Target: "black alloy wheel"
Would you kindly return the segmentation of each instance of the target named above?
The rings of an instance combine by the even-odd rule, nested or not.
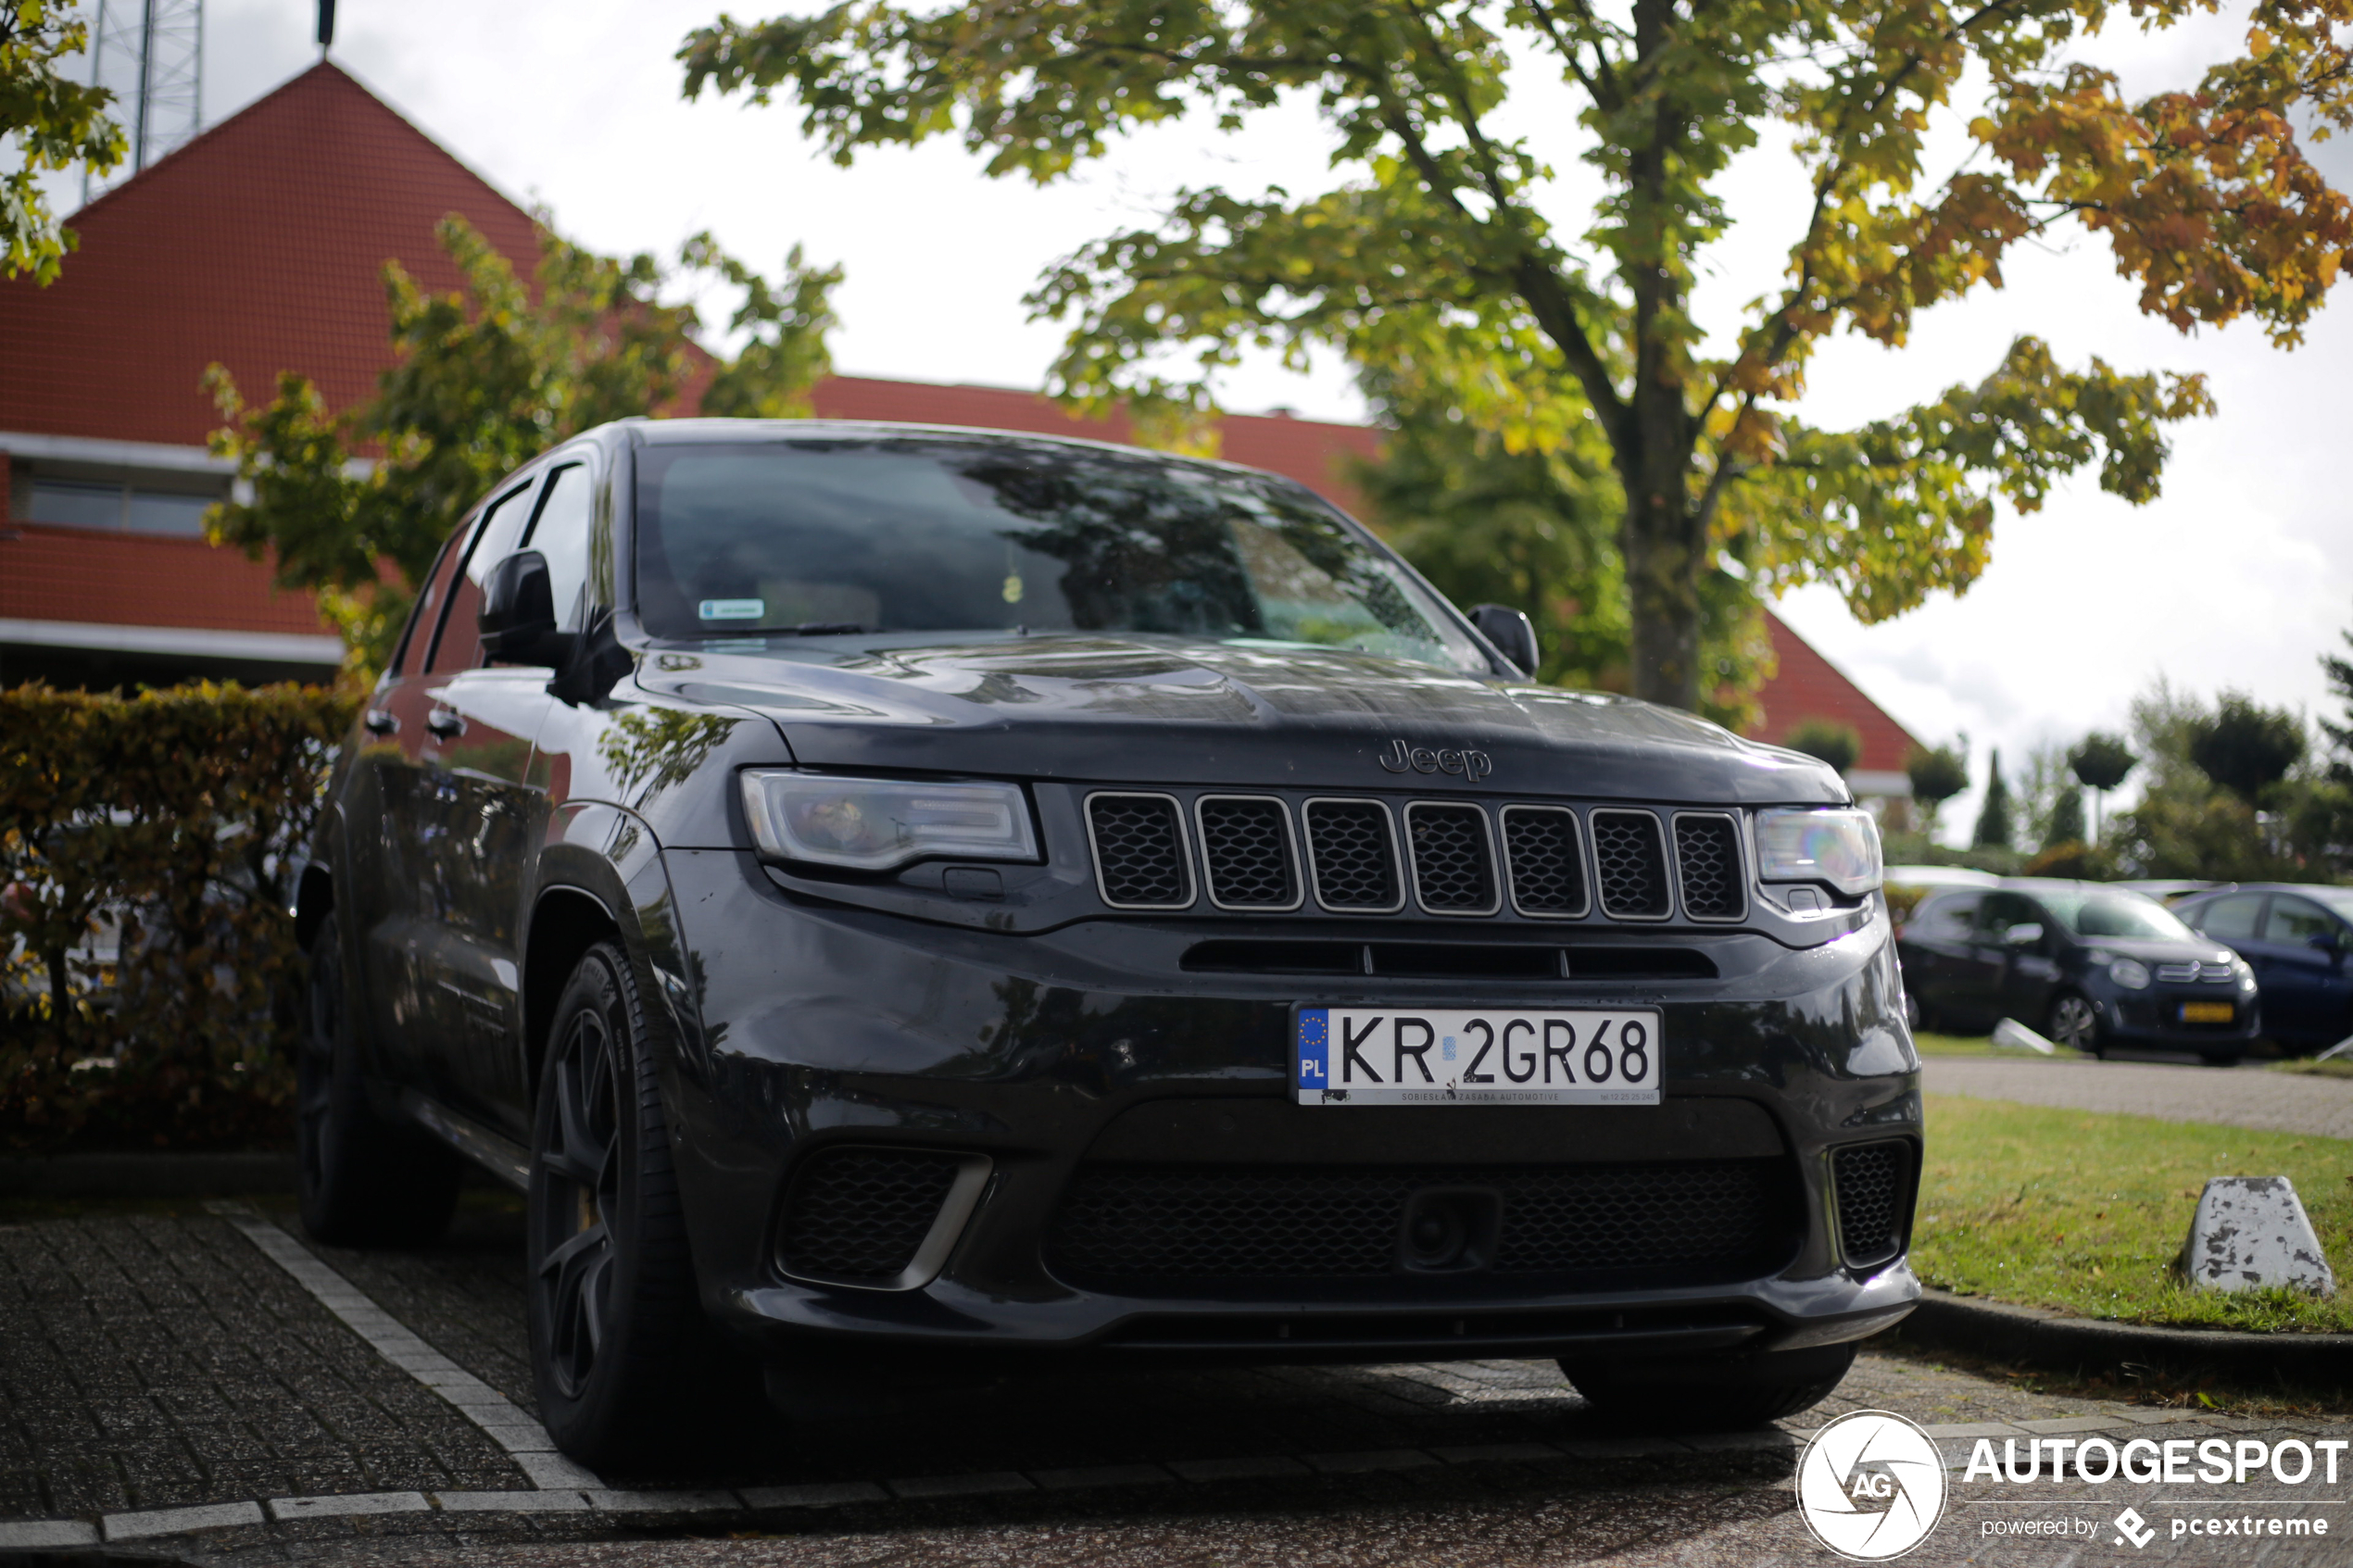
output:
[[[2103,1056],[2105,1046],[2100,1022],[2093,1004],[2078,992],[2061,992],[2051,1003],[2048,1022],[2050,1038],[2057,1043],[2096,1058]]]
[[[458,1154],[412,1125],[386,1123],[369,1102],[352,1017],[338,918],[330,910],[314,935],[310,954],[303,1032],[296,1057],[297,1197],[305,1230],[322,1243],[353,1247],[418,1245],[433,1240],[446,1229],[456,1204],[463,1163]]]
[[[563,1451],[593,1466],[640,1461],[661,1452],[671,1436],[703,1327],[638,988],[622,949],[609,941],[593,947],[576,967],[556,1010],[538,1089],[527,1208],[530,1333],[536,1395],[548,1430]]]

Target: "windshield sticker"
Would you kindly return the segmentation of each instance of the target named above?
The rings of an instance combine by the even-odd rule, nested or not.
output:
[[[698,606],[698,618],[705,621],[760,621],[765,614],[765,600],[759,598],[737,598],[734,599],[703,599]]]

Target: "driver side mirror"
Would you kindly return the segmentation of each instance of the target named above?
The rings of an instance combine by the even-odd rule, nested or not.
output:
[[[2335,932],[2323,932],[2308,938],[2307,946],[2322,953],[2334,961],[2343,961],[2345,949],[2341,935]]]
[[[512,554],[494,565],[484,585],[477,623],[484,662],[560,666],[568,659],[573,639],[557,629],[550,574],[544,556],[534,549]]]
[[[1473,607],[1469,618],[1481,634],[1526,676],[1533,679],[1541,660],[1531,621],[1524,612],[1491,602]]]
[[[2044,926],[2039,922],[2029,922],[2012,924],[2004,931],[2002,940],[2004,946],[2015,948],[2029,947],[2040,943],[2044,935]]]

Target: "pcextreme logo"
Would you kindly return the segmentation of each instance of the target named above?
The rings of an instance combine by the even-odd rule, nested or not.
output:
[[[1831,1550],[1853,1560],[1874,1562],[1897,1558],[1922,1542],[1941,1518],[1946,1497],[1946,1478],[1941,1455],[1925,1430],[1904,1417],[1882,1411],[1856,1411],[1833,1420],[1817,1432],[1799,1459],[1795,1481],[1799,1514],[1816,1538]]]

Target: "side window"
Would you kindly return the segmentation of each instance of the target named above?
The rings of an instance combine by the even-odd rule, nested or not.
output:
[[[2300,946],[2318,936],[2336,935],[2339,929],[2336,922],[2318,905],[2303,898],[2280,896],[2273,897],[2264,929],[2264,940],[2283,945]]]
[[[1922,922],[1923,935],[1930,939],[1951,941],[1965,940],[1969,936],[1981,900],[1978,895],[1957,895],[1937,901],[1931,906]]]
[[[539,551],[547,559],[559,630],[578,632],[585,625],[590,534],[593,511],[593,489],[590,469],[583,463],[557,469],[540,503],[535,521],[519,546]]]
[[[476,621],[480,607],[482,583],[491,564],[509,553],[529,513],[532,485],[526,484],[511,490],[491,504],[466,546],[442,611],[443,618],[425,668],[427,673],[444,673],[468,670],[479,663],[479,635]]]
[[[2043,915],[2031,902],[2017,894],[1996,893],[1988,896],[1982,905],[1979,926],[1980,936],[1986,942],[1998,944],[2010,927],[2017,924],[2042,922]]]
[[[2256,939],[2259,918],[2262,910],[2263,897],[2259,895],[2235,895],[2214,899],[2192,913],[2188,922],[2208,936],[2224,943]]]
[[[462,525],[444,544],[409,619],[390,668],[394,675],[403,677],[415,673],[422,662],[426,646],[437,622],[436,610],[447,596],[448,576],[453,571],[468,529]]]

